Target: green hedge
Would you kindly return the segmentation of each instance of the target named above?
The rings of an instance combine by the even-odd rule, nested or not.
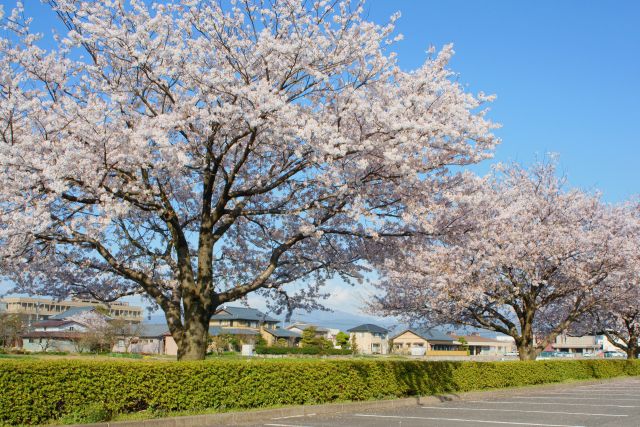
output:
[[[640,362],[619,360],[511,362],[440,362],[376,360],[237,360],[176,363],[172,362],[52,360],[0,360],[0,424],[38,424],[65,417],[91,405],[98,405],[110,414],[135,412],[147,409],[161,412],[210,409],[222,410],[343,401],[352,401],[528,385],[580,379],[605,378],[627,375],[640,375]]]
[[[324,348],[312,346],[302,347],[288,347],[266,346],[256,346],[256,354],[277,355],[348,355],[352,354],[352,351],[347,349]]]

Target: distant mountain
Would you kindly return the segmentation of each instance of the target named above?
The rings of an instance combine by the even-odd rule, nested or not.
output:
[[[390,329],[394,329],[398,323],[394,318],[383,318],[362,314],[350,313],[338,310],[334,310],[330,312],[326,311],[313,311],[309,313],[296,311],[292,314],[291,322],[297,321],[315,324],[330,328],[334,328],[346,331],[346,330],[365,323],[372,323]]]
[[[290,323],[296,322],[296,321],[314,324],[329,328],[335,328],[344,331],[364,323],[371,323],[391,329],[395,329],[398,323],[394,318],[382,318],[361,314],[357,314],[336,310],[330,312],[326,311],[313,311],[309,313],[295,310],[291,318]],[[162,312],[156,312],[144,319],[145,323],[164,323],[165,319]],[[281,326],[284,326],[284,316],[274,316],[282,321]]]

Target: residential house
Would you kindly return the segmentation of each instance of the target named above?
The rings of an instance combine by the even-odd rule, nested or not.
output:
[[[335,339],[335,335],[331,329],[319,326],[312,324],[301,322],[296,322],[286,327],[287,330],[293,331],[301,335],[302,335],[304,331],[310,328],[315,328],[315,337],[322,338],[332,341]]]
[[[276,329],[279,320],[267,315],[256,309],[245,307],[224,306],[215,312],[210,321],[209,332],[209,337],[216,337],[227,335],[237,340],[239,344],[255,344],[261,335],[261,329],[271,331]],[[171,335],[167,332],[164,337],[164,354],[171,355],[177,355],[177,345]]]
[[[113,352],[123,352],[145,354],[165,354],[165,346],[166,336],[170,335],[166,324],[141,324],[119,337],[113,348]]]
[[[461,343],[454,338],[440,331],[432,329],[407,329],[392,337],[393,347],[393,352],[401,354],[427,355],[431,354],[436,355],[442,354],[453,355],[466,355],[466,351],[460,351]]]
[[[355,340],[358,354],[388,354],[389,350],[388,345],[388,330],[382,327],[372,324],[363,324],[350,329],[346,331],[350,333],[351,341]]]
[[[89,331],[96,330],[106,325],[111,318],[98,311],[96,307],[74,307],[64,312],[52,316],[47,320],[37,322],[32,325],[33,330],[22,335],[23,341],[23,349],[30,351],[57,351],[78,352],[83,350],[82,345],[82,339],[86,336]]]
[[[468,348],[469,355],[503,355],[511,351],[511,343],[491,338],[480,336],[480,333],[473,333],[469,335],[452,335],[453,338],[462,343],[464,342]]]
[[[556,351],[578,354],[591,353],[598,353],[608,351],[619,351],[619,349],[615,346],[603,335],[596,335],[574,336],[565,333],[557,336],[555,342],[551,344],[551,348]]]
[[[301,339],[302,335],[296,331],[280,328],[270,329],[266,328],[262,328],[260,331],[261,336],[265,341],[268,346],[272,346],[277,344],[283,342],[289,347],[294,347],[298,345]]]
[[[225,306],[216,311],[210,321],[209,325],[213,327],[232,328],[249,328],[257,331],[262,326],[267,329],[275,329],[280,320],[271,317],[254,308]]]
[[[39,322],[33,324],[33,331],[22,334],[22,349],[32,352],[58,351],[73,352],[78,352],[81,348],[81,341],[88,326],[72,320],[53,319]]]

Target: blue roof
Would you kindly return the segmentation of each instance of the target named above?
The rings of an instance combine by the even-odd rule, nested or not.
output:
[[[380,333],[384,334],[389,332],[388,330],[382,327],[378,326],[374,324],[364,324],[357,326],[346,331],[349,332],[361,332]]]
[[[49,317],[50,320],[63,320],[81,313],[95,310],[95,307],[73,307],[63,312]]]
[[[216,326],[209,327],[209,336],[216,336],[228,334],[229,335],[259,335],[259,331],[253,329],[241,328],[224,328]]]
[[[415,329],[407,329],[395,335],[393,338],[397,337],[408,331],[413,333],[418,336],[428,341],[444,341],[453,342],[457,340],[456,338],[448,335],[440,330],[423,328]]]
[[[256,309],[244,307],[234,307],[228,306],[218,310],[211,318],[213,320],[248,320],[266,322],[279,322],[279,320],[269,316]]]

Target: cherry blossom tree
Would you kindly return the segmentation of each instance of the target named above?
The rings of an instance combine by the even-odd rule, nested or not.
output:
[[[564,190],[564,179],[557,177],[555,163],[550,161],[537,164],[529,170],[517,165],[498,167],[493,174],[478,183],[478,188],[457,199],[452,199],[449,211],[441,221],[447,228],[440,239],[405,239],[400,247],[404,257],[386,258],[378,261],[386,275],[379,285],[384,294],[374,303],[374,307],[388,314],[399,316],[413,322],[466,325],[496,331],[513,337],[523,360],[533,359],[564,330],[592,309],[612,291],[613,283],[606,279],[622,268],[631,251],[625,251],[628,233],[618,209],[602,204],[597,195],[591,195],[578,190]]]
[[[632,281],[618,283],[618,292],[615,298],[600,306],[587,318],[585,322],[578,327],[578,331],[594,331],[605,336],[615,346],[626,353],[628,359],[637,359],[640,355],[640,287],[637,277]]]
[[[256,292],[268,299],[274,310],[318,307],[323,281],[335,274],[356,283],[365,269],[363,244],[368,240],[426,232],[412,218],[422,216],[439,203],[438,194],[459,184],[462,176],[449,170],[488,158],[497,141],[482,107],[491,97],[466,93],[446,65],[454,51],[447,45],[437,54],[432,48],[421,67],[409,73],[400,69],[390,48],[397,39],[392,24],[380,25],[364,20],[362,4],[348,1],[241,0],[225,2],[184,0],[150,5],[142,0],[88,2],[73,0],[50,0],[46,2],[66,32],[51,38],[31,33],[27,12],[19,6],[3,19],[8,35],[0,40],[0,265],[21,290],[63,296],[74,293],[109,301],[130,294],[144,294],[165,312],[169,329],[179,348],[178,359],[203,359],[206,350],[208,320],[218,306]]]
[[[594,332],[604,335],[615,346],[626,353],[628,359],[637,359],[640,355],[640,246],[639,207],[636,202],[618,206],[620,215],[626,220],[627,237],[626,246],[617,248],[624,251],[625,261],[624,268],[608,278],[611,283],[611,290],[589,314],[584,320],[573,327],[573,332],[580,334]]]

